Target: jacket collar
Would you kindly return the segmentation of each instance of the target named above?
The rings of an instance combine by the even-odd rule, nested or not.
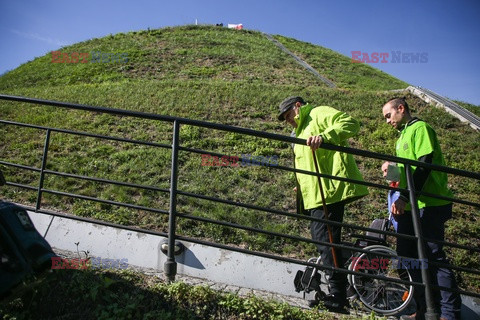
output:
[[[300,107],[298,118],[297,127],[295,131],[297,136],[298,136],[301,131],[304,127],[308,121],[307,120],[309,117],[310,112],[314,107],[308,103]]]
[[[412,125],[417,122],[422,120],[416,117],[414,117],[408,121],[402,128],[401,131],[405,130],[408,126]]]

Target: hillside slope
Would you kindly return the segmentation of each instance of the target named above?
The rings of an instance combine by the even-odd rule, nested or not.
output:
[[[290,130],[276,120],[278,104],[287,96],[300,95],[314,104],[331,106],[349,113],[362,123],[361,132],[350,142],[353,147],[393,155],[397,133],[382,121],[381,105],[395,94],[386,90],[406,88],[405,83],[367,65],[352,63],[350,59],[327,49],[280,36],[275,38],[336,84],[337,89],[328,88],[259,32],[212,27],[187,26],[118,34],[82,42],[58,50],[70,55],[74,52],[127,53],[128,62],[91,63],[52,63],[52,53],[37,58],[0,77],[0,93],[171,115],[210,121],[288,135]],[[63,172],[168,188],[170,175],[170,150],[105,141],[54,133],[52,139],[47,168]],[[202,167],[200,155],[181,152],[179,189],[280,210],[295,211],[292,174],[263,167],[229,168]],[[0,102],[1,119],[171,144],[172,126],[167,124],[21,104]],[[437,131],[448,164],[453,167],[480,172],[480,140],[477,133],[445,112],[430,106],[413,96],[407,96],[416,115],[429,121]],[[280,164],[291,166],[291,151],[288,144],[239,135],[184,126],[181,131],[182,145],[234,155],[248,154],[280,157]],[[306,222],[203,201],[179,196],[180,212],[296,235],[310,236]],[[241,231],[234,232],[218,226],[180,218],[180,234],[205,238],[259,250],[276,252],[304,258],[314,254],[314,247]],[[42,206],[85,216],[162,231],[166,230],[166,217],[158,214],[45,194]],[[46,175],[45,188],[168,210],[168,194]],[[40,167],[45,132],[37,130],[0,125],[0,152],[2,161]],[[372,189],[369,196],[347,207],[346,221],[367,226],[372,219],[386,215],[386,192]],[[480,245],[478,238],[480,227],[478,211],[462,206],[455,206],[455,219],[448,225],[447,236],[449,240],[460,238],[473,245]],[[467,179],[450,178],[451,186],[457,197],[480,202],[480,185]],[[35,203],[37,192],[5,187],[0,192],[2,198],[30,204]],[[379,169],[382,162],[358,158],[358,163],[366,180],[383,183]],[[4,166],[7,180],[37,186],[37,174]],[[454,263],[467,266],[479,265],[477,259],[464,252],[454,252]]]

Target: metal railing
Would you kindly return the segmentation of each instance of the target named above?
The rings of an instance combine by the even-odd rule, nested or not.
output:
[[[419,259],[425,259],[424,241],[436,241],[422,237],[417,209],[414,205],[412,209],[416,236],[411,236],[388,231],[382,231],[346,223],[341,223],[254,205],[178,190],[179,151],[202,154],[208,154],[220,157],[229,155],[181,146],[179,137],[182,124],[235,133],[290,143],[306,145],[306,140],[277,134],[209,122],[155,114],[37,99],[4,95],[0,95],[0,100],[50,106],[72,110],[78,110],[171,123],[173,136],[171,145],[96,134],[89,132],[62,129],[4,120],[0,120],[0,124],[7,126],[15,126],[45,130],[45,140],[40,168],[18,164],[0,160],[0,164],[22,170],[37,172],[39,176],[37,187],[7,181],[7,185],[37,192],[35,211],[120,228],[168,237],[168,249],[165,273],[168,279],[173,280],[176,274],[176,263],[174,253],[175,240],[182,240],[283,261],[313,266],[323,270],[335,270],[339,272],[406,284],[411,284],[425,287],[427,295],[427,307],[433,311],[432,290],[457,291],[462,294],[480,298],[480,294],[463,290],[455,290],[431,284],[427,270],[422,269],[423,283],[419,283],[356,272],[344,269],[318,265],[274,254],[249,250],[210,241],[180,235],[176,235],[177,218],[189,219],[291,240],[324,245],[352,251],[369,253],[367,250],[342,244],[332,244],[298,236],[289,235],[223,221],[181,213],[177,212],[177,199],[179,195],[242,208],[261,211],[277,215],[310,221],[318,221],[349,228],[353,230],[368,231],[408,239],[416,239],[418,244]],[[170,189],[62,172],[47,169],[49,145],[52,132],[134,144],[162,148],[171,149]],[[54,211],[42,209],[42,197],[44,193],[113,205],[161,214],[168,215],[168,233],[165,233],[125,226],[78,216],[66,215]],[[169,194],[169,211],[165,210],[60,191],[44,189],[44,180],[46,175],[51,175],[161,192]],[[419,166],[480,181],[480,174],[458,169],[430,164],[362,150],[338,146],[324,143],[321,148],[374,159],[403,163],[406,169],[408,189],[391,188],[382,184],[365,181],[359,181],[302,170],[280,165],[268,167],[274,170],[279,170],[300,173],[359,184],[374,188],[409,192],[411,203],[416,205],[419,194],[480,208],[480,203],[460,199],[444,197],[416,191],[413,186],[411,166]],[[442,241],[444,246],[480,253],[480,248]],[[476,269],[448,265],[451,269],[480,276],[480,271]],[[445,266],[434,262],[428,262],[432,265]]]
[[[468,122],[470,126],[476,130],[480,130],[480,118],[476,115],[468,110],[460,106],[456,103],[428,89],[417,86],[408,88],[412,93],[417,95],[424,100],[430,102],[429,100],[442,105],[451,113],[462,121]],[[425,100],[425,96],[429,98]]]

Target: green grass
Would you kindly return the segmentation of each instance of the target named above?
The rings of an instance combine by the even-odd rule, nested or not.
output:
[[[288,49],[317,70],[321,74],[337,84],[338,87],[343,88],[362,90],[387,90],[402,89],[406,88],[408,84],[379,70],[361,63],[352,63],[352,58],[347,57],[329,49],[308,43],[281,36],[275,37]]]
[[[279,319],[304,320],[321,319],[325,320],[340,319],[348,320],[359,319],[355,316],[339,316],[317,308],[306,310],[276,301],[259,298],[252,295],[241,297],[233,293],[213,290],[206,285],[194,286],[179,282],[169,284],[154,276],[147,276],[131,270],[71,270],[65,269],[43,275],[37,278],[28,279],[17,293],[0,303],[0,313],[3,320],[42,319],[69,319],[73,318],[92,319],[159,319],[168,320],[183,319],[187,320],[216,319],[241,320],[252,319],[275,320]]]
[[[383,122],[380,108],[393,94],[385,90],[405,88],[408,84],[364,64],[358,64],[330,50],[276,35],[283,44],[337,84],[337,89],[328,88],[258,32],[230,30],[225,28],[188,26],[114,35],[99,39],[94,39],[59,49],[63,52],[127,52],[129,61],[125,63],[81,63],[73,64],[51,63],[51,54],[38,58],[0,77],[0,93],[162,114],[209,121],[287,135],[291,130],[276,120],[278,105],[286,96],[299,95],[316,105],[329,105],[350,114],[361,122],[361,132],[349,142],[352,147],[393,155],[397,133]],[[95,139],[53,132],[46,169],[169,189],[171,153],[168,149]],[[266,167],[202,167],[200,154],[181,151],[178,190],[291,212],[295,210],[294,180],[292,174]],[[167,123],[0,101],[1,119],[167,144],[171,145],[172,125]],[[428,121],[436,129],[448,165],[480,173],[480,143],[478,133],[440,109],[435,108],[406,93],[415,115]],[[182,125],[179,137],[183,146],[236,156],[243,154],[278,156],[280,165],[292,166],[292,154],[289,144],[243,135]],[[199,200],[182,195],[177,199],[180,213],[309,238],[308,221]],[[179,217],[178,234],[212,240],[227,244],[305,259],[316,253],[313,245],[219,226]],[[167,217],[161,214],[63,197],[45,193],[41,207],[163,232],[167,230]],[[44,188],[167,210],[169,203],[168,193],[144,190],[47,175]],[[45,132],[41,130],[0,125],[0,148],[1,160],[37,167],[41,165]],[[446,231],[446,239],[478,247],[479,211],[457,204]],[[373,219],[387,216],[385,191],[370,189],[370,195],[348,206],[345,221],[367,227]],[[450,185],[457,197],[480,203],[480,183],[466,178],[450,177]],[[366,181],[384,183],[380,170],[381,161],[356,157],[357,162]],[[37,173],[1,166],[9,181],[37,186],[39,178]],[[27,204],[35,204],[36,192],[10,187],[0,190],[2,198]],[[477,268],[478,256],[453,249],[450,255],[456,265]],[[462,286],[480,287],[479,277],[465,276]]]
[[[460,101],[456,101],[457,105],[458,104],[469,111],[476,115],[480,117],[480,106],[476,106],[471,104]]]

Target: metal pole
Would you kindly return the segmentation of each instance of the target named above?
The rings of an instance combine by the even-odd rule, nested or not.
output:
[[[44,181],[44,172],[46,168],[47,157],[48,153],[49,143],[51,130],[47,129],[46,133],[46,137],[44,146],[44,150],[42,159],[42,163],[40,172],[40,176],[38,189],[36,207],[36,211],[40,210],[41,204],[42,192]]]
[[[167,260],[164,265],[164,269],[166,277],[169,282],[174,281],[177,270],[177,264],[175,260],[175,244],[176,214],[177,192],[178,164],[178,156],[179,134],[179,123],[176,119],[173,124],[173,132],[172,155],[171,173],[170,192],[169,224],[168,229],[168,245]]]
[[[409,164],[405,164],[406,175],[410,201],[411,205],[412,214],[412,218],[415,235],[418,239],[417,242],[418,258],[422,261],[426,261],[426,256],[420,220],[419,210],[417,201],[415,193],[415,189],[411,167]],[[425,320],[437,320],[439,316],[435,311],[435,306],[432,292],[431,287],[431,279],[429,271],[427,268],[421,268],[421,273],[423,282],[425,286],[426,311],[425,316]]]

